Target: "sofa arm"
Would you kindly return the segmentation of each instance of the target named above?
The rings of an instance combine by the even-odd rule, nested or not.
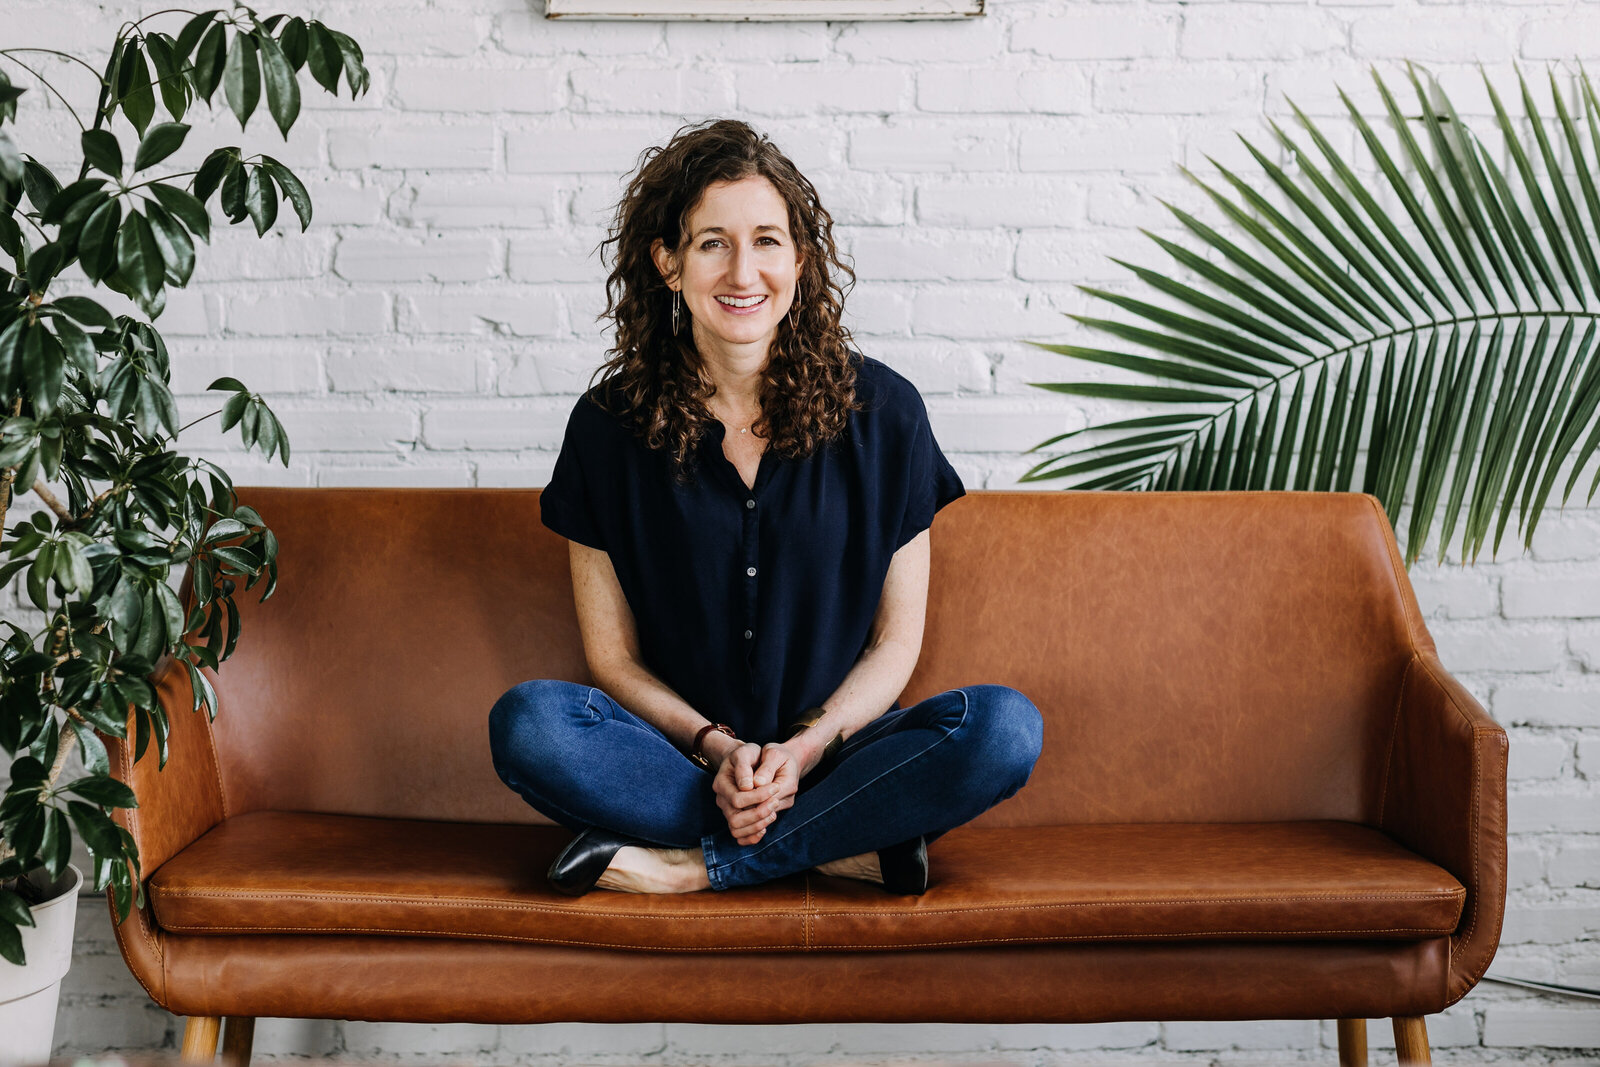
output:
[[[169,724],[167,764],[161,768],[158,750],[153,738],[143,757],[134,763],[135,735],[134,717],[130,714],[127,739],[107,738],[113,775],[133,788],[139,807],[116,810],[115,817],[137,841],[142,874],[147,878],[158,867],[227,817],[219,763],[210,723],[204,708],[195,712],[189,674],[180,662],[167,656],[151,680]]]
[[[1404,845],[1449,871],[1467,888],[1461,922],[1451,940],[1448,1004],[1459,1000],[1477,983],[1490,963],[1498,945],[1506,895],[1506,780],[1508,743],[1505,731],[1461,684],[1446,671],[1432,648],[1418,649],[1407,665],[1401,684],[1379,816],[1380,827]]]
[[[186,669],[177,661],[167,656],[151,680],[169,724],[167,765],[162,769],[153,739],[142,759],[134,763],[135,721],[130,713],[127,739],[105,738],[113,775],[134,789],[139,807],[115,810],[112,817],[132,834],[138,846],[142,876],[146,880],[155,869],[227,817],[219,765],[209,719],[204,709],[194,712],[192,689]],[[119,948],[131,972],[159,1006],[167,1007],[165,938],[154,922],[147,895],[144,908],[134,907],[125,921],[118,921],[115,901],[108,887],[107,899]]]

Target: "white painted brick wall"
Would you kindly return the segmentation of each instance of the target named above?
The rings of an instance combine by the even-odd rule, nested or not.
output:
[[[1222,186],[1206,158],[1258,175],[1234,131],[1269,149],[1264,110],[1308,148],[1284,97],[1294,98],[1347,153],[1354,144],[1336,88],[1378,115],[1369,63],[1410,103],[1401,59],[1427,62],[1467,117],[1490,113],[1477,64],[1514,100],[1513,61],[1524,64],[1542,101],[1543,63],[1566,60],[1600,28],[1592,3],[1345,0],[1337,3],[989,0],[987,17],[958,23],[550,23],[537,0],[430,0],[408,5],[314,2],[308,9],[359,39],[372,61],[373,92],[357,103],[309,91],[289,145],[259,116],[242,136],[223,115],[197,129],[185,154],[212,135],[276,155],[298,169],[317,205],[312,231],[300,235],[288,212],[265,241],[222,227],[160,322],[174,353],[174,383],[186,421],[219,406],[203,387],[225,373],[269,394],[295,445],[289,470],[240,453],[209,419],[184,436],[184,451],[223,459],[240,484],[538,486],[548,478],[569,407],[603,354],[603,267],[595,253],[627,172],[681,124],[716,115],[745,116],[769,132],[818,186],[861,277],[846,312],[861,347],[906,373],[925,395],[940,440],[970,487],[1008,488],[1038,458],[1021,452],[1047,437],[1122,413],[1114,405],[1044,393],[1028,383],[1070,377],[1129,380],[1114,368],[1070,364],[1022,339],[1105,343],[1061,314],[1111,314],[1077,285],[1148,295],[1109,256],[1163,269],[1170,261],[1139,230],[1183,238],[1161,198],[1220,226],[1218,214],[1178,165]],[[1600,507],[1547,510],[1531,555],[1516,542],[1468,567],[1419,562],[1411,577],[1446,664],[1512,733],[1508,918],[1497,971],[1600,986]],[[1023,1063],[1332,1062],[1330,1022],[1112,1023],[1093,1026],[417,1026],[263,1018],[255,1040],[260,1059],[315,1055],[476,1063],[602,1061],[825,1063],[877,1058]],[[182,1024],[151,1006],[117,955],[102,899],[80,903],[80,935],[57,1026],[60,1053],[177,1046]],[[1486,984],[1428,1026],[1443,1061],[1508,1062],[1600,1046],[1600,1014],[1576,1003]],[[84,24],[104,30],[155,8],[125,0],[17,2],[7,44],[81,49]],[[24,148],[57,165],[77,141],[69,118],[28,95],[19,132]],[[6,618],[35,622],[14,586],[0,594]],[[1393,1046],[1385,1020],[1372,1023],[1373,1048]]]
[[[381,125],[372,128],[340,127],[329,131],[328,144],[332,166],[340,170],[352,171],[368,168],[392,170],[488,170],[492,164],[497,136],[493,126],[485,123],[452,126],[396,120],[393,126],[387,117]]]
[[[553,181],[482,181],[474,183],[429,181],[409,188],[410,197],[395,205],[396,220],[401,226],[429,230],[450,230],[467,228],[510,229],[547,229],[556,216],[559,186]]]
[[[481,69],[464,63],[449,66],[401,67],[395,82],[394,103],[407,111],[477,113],[489,112],[548,113],[560,109],[564,86],[556,71],[497,68]]]

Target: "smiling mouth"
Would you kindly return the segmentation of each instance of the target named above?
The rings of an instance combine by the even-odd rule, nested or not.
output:
[[[720,296],[715,297],[718,303],[731,309],[741,310],[755,307],[764,303],[767,297],[763,295],[759,297],[739,298],[732,298]]]

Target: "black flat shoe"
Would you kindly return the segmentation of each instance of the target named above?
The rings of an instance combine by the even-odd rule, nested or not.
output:
[[[621,848],[630,845],[648,846],[647,841],[616,833],[597,826],[591,826],[578,834],[556,857],[549,868],[548,877],[551,885],[556,891],[569,896],[579,896],[591,890]]]
[[[878,850],[879,864],[885,890],[892,893],[906,895],[919,895],[927,890],[929,882],[929,867],[925,837],[920,835],[914,839]]]

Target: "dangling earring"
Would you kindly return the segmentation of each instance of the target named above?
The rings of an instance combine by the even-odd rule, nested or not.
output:
[[[674,290],[671,312],[672,322],[672,330],[674,337],[679,334],[681,291]]]
[[[801,300],[801,291],[799,279],[797,279],[795,290],[795,297],[788,318],[792,329],[798,329],[797,312],[800,306]]]

